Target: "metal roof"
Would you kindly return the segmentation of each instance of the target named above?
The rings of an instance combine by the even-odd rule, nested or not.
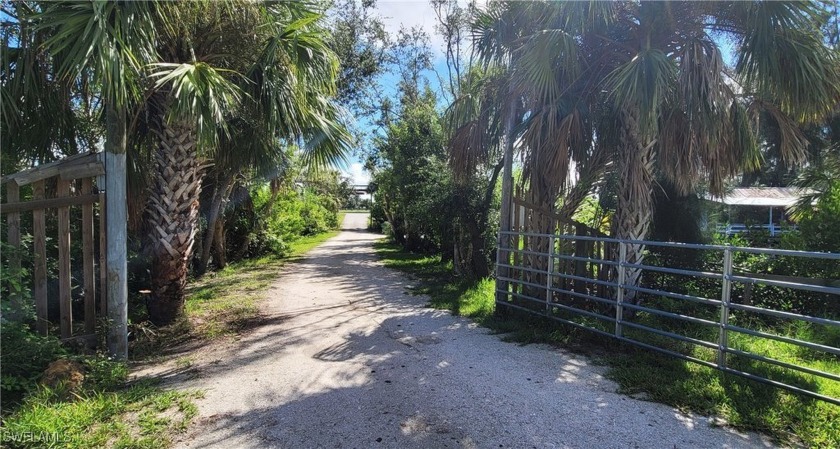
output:
[[[736,188],[727,193],[723,198],[713,197],[708,194],[706,198],[711,201],[728,205],[751,206],[778,207],[789,207],[795,205],[803,195],[814,193],[809,189],[803,189],[796,187],[754,187],[750,188]]]

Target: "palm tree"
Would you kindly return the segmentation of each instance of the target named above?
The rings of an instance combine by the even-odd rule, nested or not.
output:
[[[563,192],[567,194],[559,211],[567,222],[607,167],[610,129],[598,104],[592,98],[598,89],[596,76],[583,77],[586,53],[577,39],[578,33],[568,26],[568,19],[561,14],[568,8],[560,3],[506,2],[491,5],[487,10],[478,14],[474,25],[474,42],[479,58],[485,67],[504,67],[507,90],[502,97],[508,108],[505,120],[504,142],[511,147],[516,140],[523,163],[523,183],[526,188],[527,200],[535,206],[526,216],[524,227],[528,232],[542,234],[555,233],[558,225],[554,219],[556,205]],[[547,251],[549,240],[541,237],[526,237],[524,244],[531,251]],[[524,256],[524,263],[539,271],[546,269],[547,258]],[[509,201],[503,197],[502,212],[503,228],[509,228]],[[592,3],[589,7],[596,11],[612,8],[609,3]],[[544,280],[538,275],[527,274],[531,283],[544,285]],[[575,184],[569,167],[575,162],[580,174]],[[503,192],[511,192],[512,186],[503,184]],[[500,276],[505,276],[504,269],[500,267]],[[503,261],[506,254],[499,253]]]
[[[305,3],[285,2],[270,4],[244,2],[168,4],[161,10],[174,19],[162,22],[158,52],[163,63],[156,64],[152,77],[157,79],[150,109],[156,112],[154,169],[146,213],[149,247],[152,258],[152,294],[148,304],[150,320],[158,324],[166,324],[180,316],[183,310],[187,275],[198,228],[199,198],[203,176],[202,155],[212,156],[215,150],[231,150],[229,145],[218,147],[217,125],[225,132],[225,124],[233,117],[247,113],[258,118],[252,130],[259,134],[259,142],[319,136],[317,150],[307,153],[312,162],[323,164],[333,162],[342,156],[349,140],[328,97],[333,94],[337,64],[335,57],[318,36],[317,20],[321,17]],[[277,145],[258,145],[259,152],[276,152]],[[211,216],[218,217],[218,206],[214,200]],[[222,184],[220,193],[229,187]],[[198,151],[201,143],[206,150]]]
[[[651,197],[654,170],[658,170],[683,193],[706,179],[713,193],[721,193],[726,179],[757,163],[755,118],[761,111],[773,119],[781,131],[783,153],[789,161],[801,161],[804,146],[796,125],[825,115],[836,103],[839,84],[833,55],[824,44],[817,25],[817,6],[803,3],[751,2],[640,2],[600,3],[572,2],[529,6],[542,13],[525,22],[526,30],[512,30],[503,35],[521,35],[506,52],[516,63],[511,73],[529,84],[529,119],[533,138],[523,138],[530,146],[532,164],[531,188],[551,193],[561,186],[571,160],[580,160],[592,141],[615,144],[611,151],[619,178],[618,204],[613,223],[615,237],[640,241],[647,237],[653,209]],[[738,52],[734,69],[725,66],[720,42],[734,42]],[[628,263],[639,264],[643,259],[644,245],[627,244]],[[498,53],[498,40],[477,39],[478,52]],[[627,284],[637,285],[641,271],[636,268],[627,268]],[[541,157],[537,152],[543,144],[550,151]],[[635,295],[629,291],[627,299],[632,301]]]
[[[487,227],[497,181],[504,164],[499,143],[501,139],[505,94],[508,90],[503,70],[492,70],[486,71],[474,66],[456,85],[455,98],[447,110],[444,118],[447,128],[449,163],[454,175],[456,201],[459,221],[456,231],[453,263],[457,273],[481,279],[489,275],[489,265],[486,257],[484,233]],[[478,206],[472,204],[470,191],[484,187]]]
[[[832,54],[824,44],[817,25],[818,12],[815,6],[803,3],[750,2],[712,3],[643,2],[626,4],[616,10],[610,38],[602,41],[601,52],[612,56],[603,67],[612,70],[603,85],[610,93],[608,98],[619,117],[619,143],[616,153],[619,177],[618,205],[614,219],[614,235],[621,239],[642,241],[647,237],[652,216],[652,181],[655,168],[681,192],[689,191],[706,177],[712,194],[722,194],[726,180],[757,163],[756,116],[762,111],[773,119],[784,137],[781,146],[783,156],[790,162],[800,162],[804,154],[804,143],[798,128],[799,123],[817,119],[834,108],[840,86]],[[734,71],[726,67],[720,42],[736,42],[738,50]],[[644,245],[635,242],[627,245],[628,263],[642,264]],[[641,269],[627,268],[626,278],[629,285],[638,284]],[[629,291],[626,300],[634,302],[635,292]]]

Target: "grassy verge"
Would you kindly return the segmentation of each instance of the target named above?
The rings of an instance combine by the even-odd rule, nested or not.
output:
[[[392,243],[377,243],[377,250],[385,265],[413,275],[421,282],[414,293],[429,295],[431,306],[473,318],[481,324],[497,331],[507,333],[505,339],[523,343],[551,343],[585,354],[610,367],[608,376],[619,384],[620,391],[628,394],[643,393],[649,399],[703,414],[718,416],[730,425],[743,430],[762,431],[786,443],[801,443],[809,447],[830,448],[840,447],[840,407],[810,399],[740,377],[731,375],[700,365],[665,356],[633,346],[602,339],[594,334],[537,317],[513,314],[505,319],[494,317],[494,286],[491,280],[469,282],[453,277],[450,265],[441,263],[439,258],[407,253]],[[766,340],[751,342],[744,338],[740,349],[750,350],[750,344],[761,345],[761,352],[771,357],[790,361],[790,349],[784,344]],[[821,370],[840,373],[840,361],[815,361]],[[827,383],[821,391],[836,397],[840,392]]]
[[[42,388],[27,398],[18,410],[3,421],[3,447],[16,448],[76,448],[80,449],[98,447],[125,448],[164,448],[169,446],[173,434],[183,431],[198,411],[192,400],[200,393],[162,390],[149,382],[145,382],[115,391],[89,389],[73,393],[73,400],[67,400],[54,390]]]

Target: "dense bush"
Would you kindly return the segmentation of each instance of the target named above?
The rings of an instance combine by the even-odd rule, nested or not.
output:
[[[377,148],[381,165],[373,177],[377,187],[376,200],[392,230],[395,240],[409,250],[431,253],[440,252],[451,236],[450,203],[452,187],[451,176],[447,168],[442,128],[434,94],[428,90],[421,95],[404,95],[400,118],[389,126],[385,137],[378,142]]]
[[[229,261],[269,254],[283,255],[287,252],[289,244],[301,237],[322,233],[338,226],[338,202],[336,198],[324,193],[317,193],[311,189],[291,186],[272,191],[268,184],[261,184],[234,194],[240,198],[234,198],[236,207],[232,207],[229,213],[227,225],[227,246],[229,253]]]

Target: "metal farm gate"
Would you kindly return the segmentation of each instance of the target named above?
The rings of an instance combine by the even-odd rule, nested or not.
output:
[[[832,372],[831,364],[819,362],[826,359],[836,362],[840,357],[839,338],[817,338],[812,335],[840,336],[840,282],[836,279],[818,279],[745,271],[738,266],[751,258],[762,258],[783,265],[805,264],[830,268],[829,272],[839,273],[840,254],[729,246],[621,240],[609,238],[583,226],[552,220],[548,232],[536,232],[524,225],[532,214],[552,214],[535,210],[521,200],[513,200],[511,230],[500,232],[497,269],[496,309],[510,308],[522,311],[685,360],[840,405],[840,398],[820,393],[820,383],[840,386],[840,372]],[[780,360],[759,351],[761,340],[779,341],[801,356]],[[629,245],[644,245],[647,249],[644,261],[633,263],[627,259]],[[641,274],[642,283],[627,282]],[[783,328],[801,332],[774,332]]]

